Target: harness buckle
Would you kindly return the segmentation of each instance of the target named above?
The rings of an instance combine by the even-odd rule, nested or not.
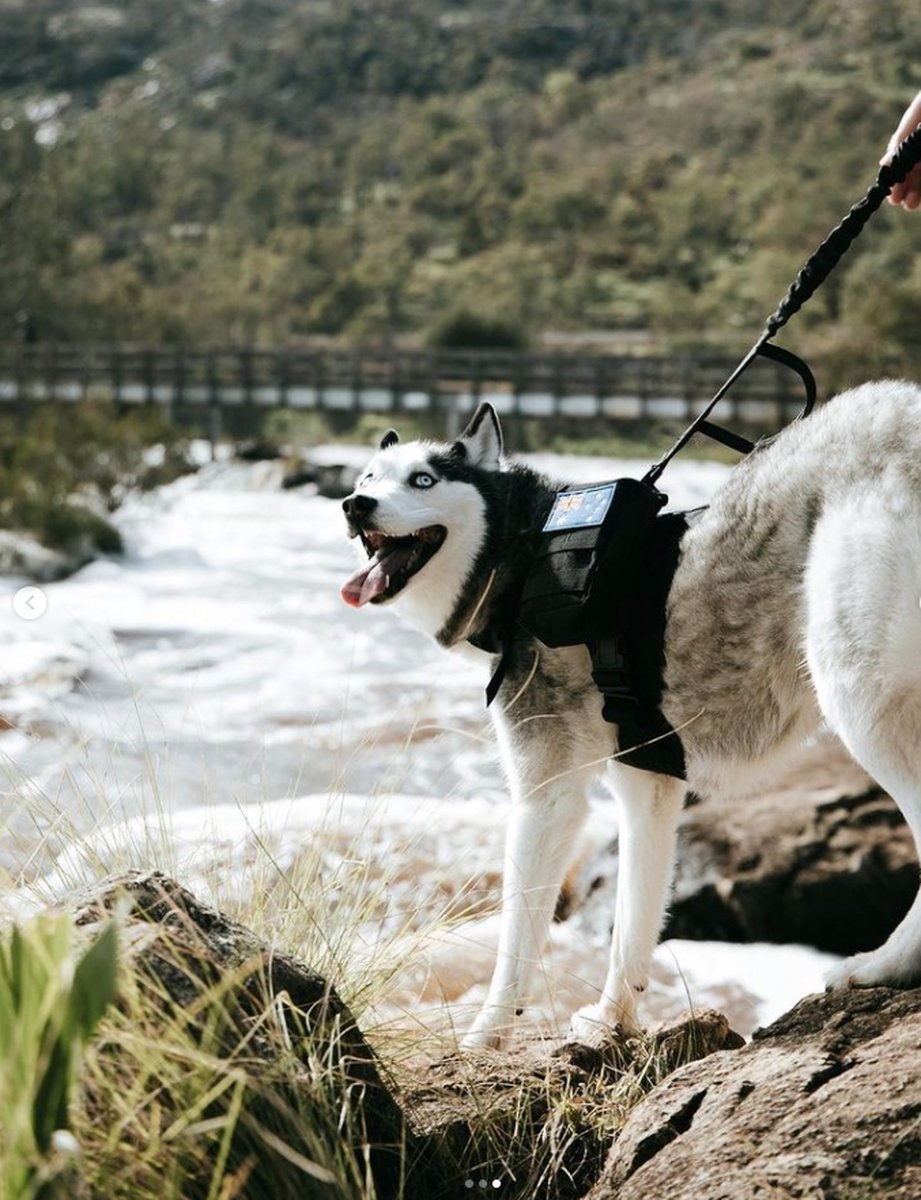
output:
[[[619,638],[602,638],[589,645],[592,662],[592,679],[604,698],[604,718],[619,723],[623,717],[615,716],[616,711],[623,715],[627,705],[627,713],[635,713],[639,705],[630,669]]]

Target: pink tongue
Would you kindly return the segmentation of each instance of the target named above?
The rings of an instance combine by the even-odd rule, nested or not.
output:
[[[398,545],[386,553],[380,551],[364,566],[354,573],[340,588],[340,595],[345,602],[354,607],[362,606],[386,590],[390,577],[409,556],[412,550],[411,545],[402,546]]]
[[[376,558],[371,561],[369,565],[360,569],[355,573],[341,586],[340,593],[343,600],[348,604],[355,607],[360,607],[385,590],[387,583],[387,575]]]

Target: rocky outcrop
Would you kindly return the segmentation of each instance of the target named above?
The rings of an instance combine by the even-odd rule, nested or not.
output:
[[[906,913],[918,888],[918,864],[913,839],[898,808],[832,739],[825,739],[812,748],[795,773],[755,798],[739,801],[706,799],[688,809],[683,823],[675,894],[665,936],[747,941],[794,942],[845,955],[880,946]]]
[[[297,1148],[298,1128],[284,1116],[323,1101],[316,1089],[326,1087],[336,1117],[331,1130],[340,1154],[351,1155],[379,1198],[441,1200],[484,1190],[518,1200],[775,1200],[916,1200],[921,1193],[921,991],[855,990],[809,997],[745,1046],[720,1013],[701,1013],[636,1040],[614,1037],[604,1046],[520,1039],[512,1054],[449,1055],[436,1063],[400,1062],[397,1083],[387,1078],[345,1004],[322,976],[270,947],[163,875],[147,872],[107,882],[77,903],[77,921],[91,927],[114,910],[120,912],[123,966],[130,969],[133,989],[170,1022],[183,1021],[194,1038],[207,1025],[210,1052],[232,1061],[255,1084],[247,1091],[247,1123],[276,1131],[275,1144]],[[287,1180],[285,1154],[272,1167],[273,1187],[281,1177],[285,1195],[327,1195],[307,1189],[295,1163]],[[247,1167],[269,1152],[264,1142],[239,1153]],[[94,1112],[105,1123],[105,1098],[95,1095]]]
[[[579,1200],[599,1176],[616,1130],[639,1095],[680,1064],[697,1061],[719,1050],[733,1050],[744,1043],[721,1013],[706,1011],[665,1026],[643,1039],[615,1039],[594,1047],[573,1041],[551,1042],[538,1038],[518,1040],[513,1054],[488,1052],[449,1056],[407,1077],[402,1096],[417,1130],[437,1145],[446,1147],[458,1182],[527,1200]]]
[[[333,1136],[347,1144],[361,1179],[367,1170],[379,1197],[402,1195],[406,1200],[433,1200],[440,1196],[444,1176],[429,1145],[415,1136],[380,1072],[376,1057],[337,992],[322,976],[261,942],[252,932],[205,904],[168,877],[154,873],[134,873],[108,881],[76,902],[77,924],[94,925],[116,910],[123,920],[122,953],[133,979],[141,982],[151,1005],[162,1009],[165,1030],[178,1014],[187,1013],[191,1029],[208,1026],[208,1037],[215,1038],[214,996],[220,997],[219,1052],[212,1043],[209,1052],[234,1057],[240,1044],[247,1048],[242,1067],[254,1084],[247,1097],[248,1121],[275,1131],[276,1142],[298,1146],[299,1130],[295,1120],[288,1121],[317,1089],[316,1105],[334,1104]],[[313,1196],[296,1161],[290,1164],[292,1194]],[[272,1174],[276,1187],[285,1172],[286,1158],[280,1154]],[[282,1036],[272,1036],[279,1023],[265,1020],[270,1011],[284,1024]],[[300,1059],[300,1069],[290,1069],[290,1054]]]
[[[50,549],[42,545],[30,534],[0,530],[0,575],[20,576],[41,583],[51,582],[67,577],[95,556],[84,547],[75,548],[70,554]]]
[[[788,775],[763,793],[742,800],[691,797],[680,828],[675,887],[663,937],[750,942],[800,943],[844,956],[881,945],[905,914],[918,888],[918,863],[912,835],[895,803],[861,770],[833,738],[817,740]],[[616,841],[606,852],[583,864],[566,897],[569,905],[610,920],[617,867]]]
[[[617,1139],[601,1180],[589,1193],[590,1200],[644,1200],[667,1196],[671,1200],[870,1200],[918,1200],[921,1185],[921,990],[902,992],[870,988],[807,998],[736,1054],[718,1054],[676,1072],[635,1108]]]
[[[315,485],[317,495],[330,499],[342,499],[349,495],[354,489],[358,474],[355,468],[346,464],[336,463],[321,463],[303,460],[296,463],[287,470],[282,480],[282,489],[289,490],[309,485]]]
[[[276,461],[282,457],[282,451],[275,442],[261,437],[256,437],[241,442],[236,445],[234,451],[235,457],[240,461],[250,463],[268,461]]]

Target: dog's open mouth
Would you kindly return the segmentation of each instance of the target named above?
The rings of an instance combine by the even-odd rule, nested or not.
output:
[[[357,608],[369,602],[380,603],[396,596],[416,573],[431,559],[444,542],[447,531],[443,525],[431,525],[404,537],[392,537],[373,530],[358,530],[370,562],[352,575],[341,587],[340,592],[345,602]]]

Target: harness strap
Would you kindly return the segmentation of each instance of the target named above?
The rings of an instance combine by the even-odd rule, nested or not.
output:
[[[696,427],[696,431],[726,446],[743,454],[749,453],[754,447],[754,443],[743,436],[707,420],[701,420]]]
[[[513,619],[500,631],[490,624],[480,633],[469,636],[466,641],[477,649],[498,657],[498,661],[486,688],[486,708],[490,706],[498,693],[507,672],[508,660],[517,622]],[[517,612],[517,605],[510,606],[513,614]]]
[[[511,647],[511,638],[508,638],[499,651],[499,659],[485,690],[486,705],[488,709],[496,697],[507,674],[508,659]],[[468,639],[474,644],[473,639]]]
[[[786,349],[767,341],[761,341],[758,346],[757,354],[761,357],[769,358],[786,366],[798,374],[803,382],[805,393],[805,401],[804,406],[798,415],[800,419],[809,415],[813,409],[817,396],[817,388],[815,378],[808,364],[797,355]]]
[[[590,645],[593,666],[592,677],[603,698],[603,720],[618,726],[618,761],[637,768],[682,779],[686,779],[686,766],[683,746],[679,736],[667,721],[659,708],[643,703],[636,693],[636,684],[620,639],[610,637]]]
[[[745,370],[757,356],[773,360],[793,370],[803,382],[805,394],[804,406],[798,415],[798,419],[806,418],[811,412],[817,399],[817,390],[815,378],[808,364],[797,355],[790,351],[762,339],[755,348],[754,354],[745,361]],[[706,413],[712,409],[712,403],[703,414],[696,420],[691,428],[691,433],[700,433],[742,454],[749,454],[754,448],[754,442],[737,433],[706,419]]]
[[[640,551],[640,557],[630,582],[630,595],[622,611],[616,635],[602,637],[590,644],[594,682],[603,695],[603,719],[618,726],[618,761],[633,767],[682,779],[686,778],[685,754],[681,738],[668,721],[661,708],[664,691],[666,610],[667,598],[678,563],[682,538],[701,510],[660,514],[655,519]]]

